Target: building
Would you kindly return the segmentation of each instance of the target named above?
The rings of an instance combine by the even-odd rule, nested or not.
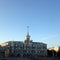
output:
[[[9,55],[16,56],[22,56],[20,57],[29,56],[47,56],[47,44],[39,42],[33,42],[33,40],[30,40],[30,36],[28,31],[26,37],[26,38],[23,42],[21,41],[9,41],[2,44],[1,45],[1,46],[5,46],[5,50],[7,50],[10,52]],[[9,53],[4,53],[7,54]],[[8,50],[8,49],[9,49],[10,50]]]

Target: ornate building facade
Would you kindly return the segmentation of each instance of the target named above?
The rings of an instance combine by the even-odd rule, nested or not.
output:
[[[21,56],[21,57],[25,56],[29,56],[27,55],[32,56],[47,56],[47,44],[38,42],[32,42],[34,41],[30,40],[30,36],[28,31],[26,37],[26,38],[23,42],[19,41],[9,41],[2,44],[0,45],[4,47],[5,47],[5,54],[12,55],[17,56]],[[8,52],[6,52],[7,49]],[[7,56],[8,55],[6,55],[6,56]]]
[[[26,40],[25,38],[24,42],[18,41],[10,41],[3,43],[3,48],[4,46],[5,50],[9,49],[9,51],[10,52],[4,54],[8,54],[9,53],[9,55],[20,56],[33,55],[34,55],[38,56],[36,55],[41,56],[47,56],[47,44],[38,42],[34,42],[31,40],[30,39],[29,33],[28,35],[27,33]]]

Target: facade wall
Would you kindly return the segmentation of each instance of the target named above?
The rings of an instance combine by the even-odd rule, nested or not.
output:
[[[17,56],[21,56],[26,55],[24,56],[29,55],[34,55],[39,56],[37,55],[42,56],[47,56],[47,44],[42,43],[38,42],[34,42],[31,40],[30,39],[29,33],[28,35],[27,33],[26,40],[23,41],[25,42],[17,41],[10,41],[3,43],[2,47],[4,45],[5,46],[5,50],[8,49],[9,49],[10,56],[11,55]]]
[[[20,42],[13,42],[13,46],[10,45],[12,45],[11,42],[8,42],[8,46],[7,47],[9,46],[9,48],[11,51],[10,50],[11,54],[13,54],[16,56],[20,55],[24,55],[25,54],[26,55],[28,54],[31,55],[29,54],[34,55],[46,56],[47,54],[47,45],[43,43],[36,42],[32,42],[28,44]],[[19,45],[19,43],[20,43],[20,44]],[[12,52],[13,52],[14,53],[12,53]]]

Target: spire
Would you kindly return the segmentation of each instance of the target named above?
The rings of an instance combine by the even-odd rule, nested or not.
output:
[[[29,30],[29,26],[27,26],[27,34],[26,39],[29,40],[30,40]]]
[[[29,26],[27,26],[27,35],[29,35]]]

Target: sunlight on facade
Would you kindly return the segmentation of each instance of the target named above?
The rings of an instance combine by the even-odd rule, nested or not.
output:
[[[9,45],[7,44],[9,43],[5,42],[1,44],[0,44],[2,47],[5,46]]]

